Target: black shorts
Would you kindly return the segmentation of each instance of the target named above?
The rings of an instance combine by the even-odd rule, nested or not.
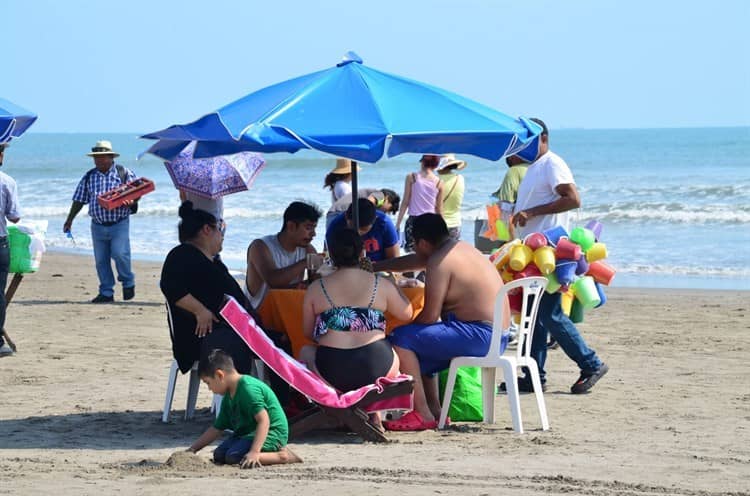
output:
[[[387,340],[382,339],[361,347],[349,349],[343,349],[324,346],[318,346],[316,354],[316,366],[321,376],[335,388],[342,392],[348,392],[373,383],[379,378],[387,375],[391,368],[394,360],[392,347]]]
[[[409,216],[406,220],[404,227],[404,243],[403,247],[406,252],[414,252],[414,247],[413,228],[414,216]]]

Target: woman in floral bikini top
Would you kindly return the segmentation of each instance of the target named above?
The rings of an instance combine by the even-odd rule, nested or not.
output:
[[[336,306],[330,297],[325,287],[324,280],[320,280],[321,290],[331,307],[317,315],[312,339],[318,340],[330,330],[345,332],[361,332],[380,331],[385,332],[386,328],[385,314],[382,310],[372,308],[377,294],[379,276],[375,274],[372,294],[367,307]]]
[[[350,391],[374,383],[378,377],[395,377],[399,372],[398,358],[385,337],[385,312],[400,320],[409,320],[413,316],[410,302],[392,282],[359,268],[359,260],[363,247],[361,239],[356,231],[344,228],[334,235],[329,246],[331,259],[337,270],[332,274],[310,285],[305,296],[303,310],[303,327],[305,335],[318,343],[318,347],[304,347],[300,357],[324,379],[341,392]]]

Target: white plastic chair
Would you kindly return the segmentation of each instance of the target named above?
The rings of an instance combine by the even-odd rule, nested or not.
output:
[[[196,361],[193,365],[190,371],[190,375],[186,408],[185,413],[185,420],[191,420],[194,416],[195,408],[200,385],[200,378],[198,374],[198,362]],[[166,394],[162,416],[162,422],[167,423],[169,420],[176,382],[179,372],[179,367],[177,361],[173,359],[171,365],[169,374]],[[218,416],[223,396],[214,393],[212,401],[211,410]],[[165,303],[167,313],[170,336],[173,338],[173,323],[171,311],[169,304]]]
[[[189,381],[187,401],[184,420],[191,420],[194,416],[195,408],[200,387],[200,378],[198,374],[198,370],[199,362],[195,361],[191,369]],[[167,423],[169,420],[176,382],[179,372],[179,367],[177,362],[174,358],[171,363],[164,406],[162,416],[162,422]],[[261,360],[255,359],[253,362],[253,367],[252,375],[269,384],[268,371]],[[214,394],[212,399],[211,410],[218,417],[220,411],[223,395]],[[170,335],[173,338],[173,324],[171,310],[168,303],[165,302],[167,312]]]
[[[549,425],[537,363],[530,355],[531,345],[539,302],[548,282],[545,277],[532,277],[515,280],[504,285],[497,295],[495,303],[493,329],[490,346],[487,355],[483,357],[457,357],[451,360],[448,377],[443,398],[441,412],[438,426],[441,430],[445,425],[455,383],[458,368],[469,366],[482,367],[483,422],[495,424],[494,402],[496,391],[496,369],[502,369],[506,386],[514,430],[519,433],[523,433],[518,386],[518,367],[527,367],[530,373],[543,430],[549,430]],[[523,290],[521,318],[519,323],[517,348],[514,354],[508,353],[501,355],[500,350],[502,335],[505,330],[502,325],[505,314],[507,294],[514,290]],[[529,303],[530,296],[534,300]]]

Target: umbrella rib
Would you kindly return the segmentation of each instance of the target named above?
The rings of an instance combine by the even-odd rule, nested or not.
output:
[[[319,78],[313,85],[305,87],[305,92],[299,92],[292,97],[286,99],[280,103],[267,113],[265,117],[246,127],[242,130],[242,136],[250,128],[261,122],[272,119],[281,113],[298,100],[310,92],[324,83],[324,78]],[[333,156],[340,156],[340,154],[334,154],[313,146],[303,139],[291,129],[284,126],[268,124],[271,127],[284,130],[292,136],[307,149],[315,150]],[[385,128],[382,109],[372,97],[370,99],[374,108],[376,109],[378,116],[383,128]],[[357,71],[357,77],[368,90],[370,88],[365,79],[359,71]],[[386,155],[385,150],[378,160],[382,159]],[[389,133],[386,136],[386,140],[393,136]],[[325,71],[326,75],[329,71]],[[372,94],[368,91],[368,95]]]
[[[244,133],[244,130],[240,133],[238,137],[235,137],[229,129],[227,125],[221,115],[218,111],[213,112],[217,117],[219,121],[224,128],[227,133],[235,142],[239,142],[241,137]],[[211,114],[206,114],[209,115]]]
[[[16,120],[14,117],[10,122],[5,132],[3,132],[0,136],[0,143],[1,143],[5,142],[6,138],[10,138],[11,137],[16,125]]]
[[[277,126],[271,125],[271,127],[282,129],[287,132],[291,135],[297,140],[305,147],[308,149],[319,151],[320,151],[324,153],[327,153],[312,146],[300,137],[293,131],[290,129],[283,126]]]
[[[431,85],[421,83],[409,78],[401,78],[395,78],[410,85],[417,86],[441,98],[448,98],[451,102],[457,106],[467,108],[455,99],[474,102],[459,95],[447,90],[442,90]],[[433,130],[424,129],[419,131],[414,131],[393,133],[389,133],[386,137],[391,138],[395,136],[411,136],[428,133],[432,134]],[[471,108],[470,110],[472,114],[493,125],[498,123],[490,117]],[[460,135],[465,134],[482,134],[486,131],[472,131],[464,129],[460,131],[455,131],[444,134]],[[377,104],[377,100],[371,98],[374,108],[377,110],[381,123],[384,122],[383,113],[381,107]],[[393,75],[371,68],[369,70],[389,78],[394,78]],[[362,75],[361,71],[357,71],[358,77],[369,90],[370,86]],[[486,135],[498,134],[498,131],[487,131]],[[383,156],[388,157],[387,150],[384,150]],[[513,143],[517,138],[514,132],[513,135]],[[510,147],[506,147],[506,154]],[[369,95],[373,94],[368,92]]]
[[[297,101],[322,84],[324,77],[320,77],[309,85],[305,86],[303,91],[298,90],[288,95],[277,104],[273,106],[254,122],[243,128],[239,134],[238,140],[252,127],[263,124],[274,128],[273,124],[268,122],[272,120],[276,117],[281,114]],[[321,76],[327,75],[330,71],[322,71]],[[284,129],[282,126],[274,126]],[[300,139],[293,133],[291,133],[298,139]]]
[[[363,84],[368,90],[367,93],[370,97],[370,101],[372,102],[373,106],[376,110],[380,121],[384,129],[387,129],[384,118],[382,109],[378,103],[373,97],[370,86],[367,81],[363,76],[361,70],[357,70],[356,73],[358,77]],[[389,132],[386,137],[387,138],[391,137],[391,133]],[[359,65],[356,69],[360,69]],[[379,72],[378,70],[374,72]],[[385,149],[384,152],[385,155]]]
[[[476,104],[476,102],[451,91],[435,87],[429,84],[419,82],[409,78],[398,78],[401,80],[415,86],[427,91],[441,98],[447,98],[455,105],[469,110],[474,115],[492,124],[497,124],[497,121],[490,117],[472,108],[467,107],[459,101],[464,100],[473,104]],[[418,134],[431,131],[425,130],[420,132],[399,133],[395,134],[398,136],[414,134]],[[374,69],[370,69],[374,71],[392,78],[394,76]],[[503,115],[491,108],[485,107],[489,110],[501,115]],[[463,130],[460,132],[468,132]]]

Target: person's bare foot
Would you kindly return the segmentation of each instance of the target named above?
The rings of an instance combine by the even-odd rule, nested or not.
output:
[[[287,447],[283,447],[279,453],[282,455],[283,463],[289,464],[292,463],[301,463],[304,461],[300,457],[293,452]]]

